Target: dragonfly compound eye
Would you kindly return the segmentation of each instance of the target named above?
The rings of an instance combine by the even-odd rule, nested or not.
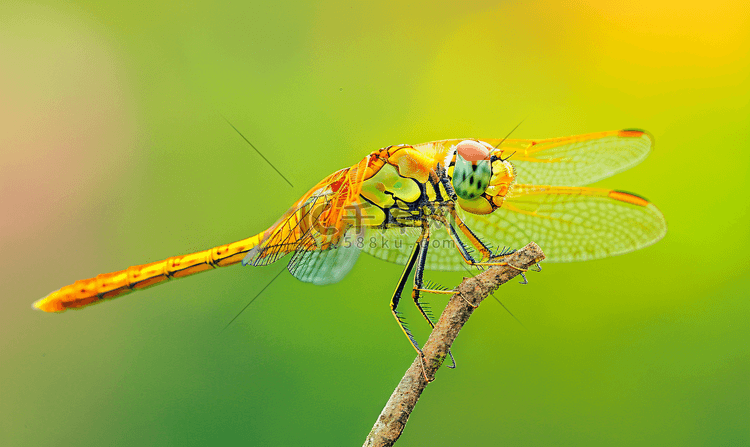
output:
[[[489,151],[485,146],[475,141],[467,140],[458,144],[456,148],[457,151],[455,164],[452,179],[453,186],[457,196],[463,199],[470,200],[479,197],[484,193],[490,182],[492,175],[492,171],[488,155]]]

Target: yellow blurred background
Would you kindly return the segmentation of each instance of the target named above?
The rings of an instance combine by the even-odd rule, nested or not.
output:
[[[657,138],[653,154],[642,164],[599,185],[642,194],[663,210],[670,228],[664,241],[629,255],[584,263],[548,264],[524,286],[509,282],[495,294],[525,325],[521,326],[494,300],[484,304],[461,333],[453,349],[459,369],[441,370],[418,404],[398,445],[747,445],[750,441],[750,294],[748,170],[750,162],[750,8],[737,2],[474,2],[460,6],[455,2],[169,2],[5,1],[0,4],[0,244],[0,446],[159,445],[354,445],[361,443],[414,354],[392,318],[387,304],[402,268],[364,255],[343,282],[321,288],[299,282],[284,271],[284,261],[264,268],[232,267],[156,287],[78,312],[51,315],[32,311],[31,302],[77,279],[241,239],[266,229],[315,182],[382,146],[448,138],[504,136],[523,119],[515,138],[542,138],[635,127],[648,129]],[[226,124],[224,115],[292,182],[291,187]],[[428,273],[426,278],[451,287],[461,280],[460,274]],[[411,309],[407,315],[421,340],[428,335]],[[221,329],[262,289],[260,297],[226,330]],[[430,300],[440,310],[444,298]]]

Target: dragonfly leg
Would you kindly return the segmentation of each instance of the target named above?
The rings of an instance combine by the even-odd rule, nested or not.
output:
[[[525,285],[528,284],[528,281],[525,275],[524,276],[524,272],[521,272],[520,275],[522,276],[523,280],[524,281],[519,281],[519,284]]]
[[[462,231],[472,242],[489,261],[487,262],[479,262],[474,259],[459,236],[457,231],[453,223],[445,222],[449,230],[449,234],[453,240],[463,259],[468,265],[475,266],[508,266],[517,270],[523,273],[529,270],[515,266],[507,262],[500,260],[510,256],[510,254],[502,255],[493,259],[491,257],[491,252],[484,245],[463,222],[454,210],[451,210],[451,214],[457,223],[457,225]],[[483,251],[480,247],[484,247]]]
[[[433,379],[428,378],[426,371],[424,355],[413,335],[409,329],[404,319],[401,314],[397,309],[403,290],[411,272],[419,256],[422,237],[416,242],[408,261],[399,281],[396,289],[391,299],[390,305],[392,313],[403,332],[407,337],[413,347],[421,358],[423,375],[426,381],[430,383]]]
[[[427,314],[428,309],[423,308],[425,303],[420,302],[420,292],[447,293],[452,294],[456,292],[450,291],[423,289],[423,276],[429,244],[430,236],[429,224],[425,222],[422,228],[422,233],[418,242],[418,257],[414,277],[414,285],[412,291],[412,296],[414,303],[419,310],[421,314],[433,330],[435,326],[430,315]],[[447,367],[452,369],[456,367],[456,362],[450,350],[447,351],[453,364]]]
[[[493,256],[492,250],[483,243],[460,218],[455,208],[450,208],[450,214],[458,229],[466,236],[469,241],[481,254],[483,259],[489,259]]]
[[[401,315],[397,310],[405,284],[417,260],[419,252],[419,240],[415,245],[415,246],[399,281],[396,289],[391,299],[390,306],[393,314],[402,330],[416,351],[421,355],[423,354],[418,344],[414,338],[406,323]]]

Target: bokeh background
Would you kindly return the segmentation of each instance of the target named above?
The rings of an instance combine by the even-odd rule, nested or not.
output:
[[[402,268],[364,255],[350,274],[338,284],[319,288],[293,279],[282,262],[263,268],[231,267],[177,281],[87,309],[55,315],[32,311],[31,302],[77,279],[241,239],[265,229],[315,182],[384,145],[463,137],[500,138],[525,118],[514,137],[543,138],[631,127],[647,128],[657,138],[654,153],[642,164],[599,185],[640,193],[658,205],[666,216],[670,231],[660,243],[632,254],[585,263],[549,264],[524,287],[510,282],[496,294],[524,326],[491,299],[484,304],[461,333],[454,347],[459,369],[441,370],[418,404],[398,445],[747,445],[750,441],[750,265],[748,261],[750,208],[750,9],[739,2],[475,2],[459,6],[454,2],[190,2],[4,1],[0,14],[0,446],[360,445],[414,354],[390,315],[388,300]],[[223,114],[292,182],[291,187],[230,128]],[[460,282],[461,274],[431,273],[426,277],[450,287]],[[225,331],[226,324],[266,286],[259,298]],[[422,341],[428,333],[407,306],[415,330]]]

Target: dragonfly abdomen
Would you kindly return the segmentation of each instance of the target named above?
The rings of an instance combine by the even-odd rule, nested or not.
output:
[[[47,312],[60,312],[70,308],[80,308],[107,299],[119,296],[175,278],[180,278],[216,268],[239,263],[250,249],[259,244],[264,233],[236,242],[219,246],[206,250],[185,255],[171,257],[164,260],[147,264],[132,266],[124,270],[102,274],[92,278],[77,281],[54,292],[34,303],[34,307]]]

